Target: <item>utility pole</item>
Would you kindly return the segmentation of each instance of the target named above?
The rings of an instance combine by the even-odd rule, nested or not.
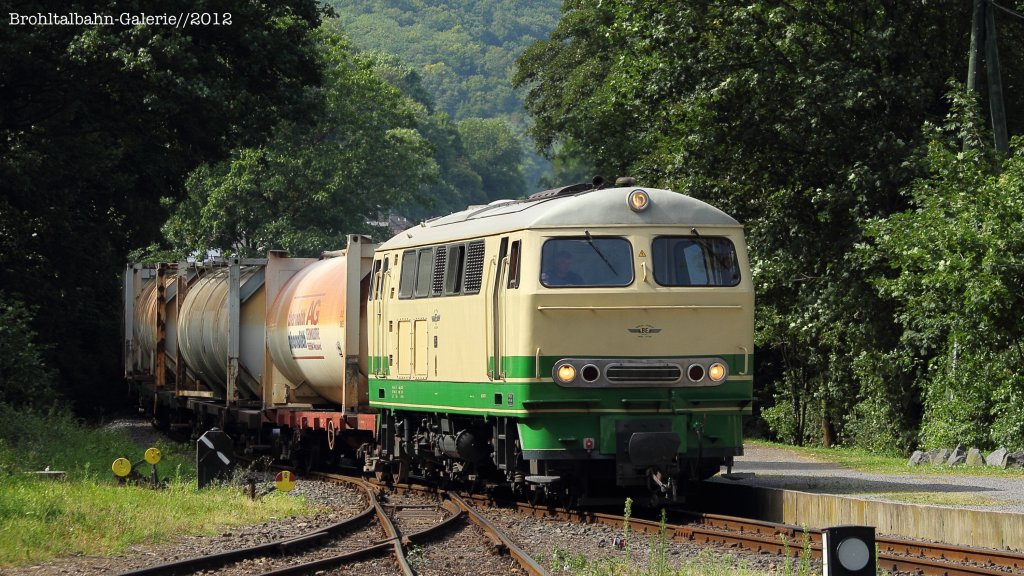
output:
[[[984,60],[987,73],[989,106],[996,151],[1004,154],[1008,153],[1008,134],[997,43],[994,10],[988,0],[973,0],[972,29],[967,84],[968,90],[979,90],[979,62],[981,55],[981,43],[984,42],[985,50]]]

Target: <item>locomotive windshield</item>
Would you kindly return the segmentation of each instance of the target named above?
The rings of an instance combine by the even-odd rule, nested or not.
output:
[[[663,286],[736,286],[741,279],[734,245],[727,238],[715,237],[695,237],[663,236],[655,239],[652,244],[654,275],[656,281]]]
[[[560,238],[547,240],[542,248],[541,277],[542,284],[547,287],[581,286],[588,287],[618,287],[631,285],[633,278],[633,268],[631,244],[625,239],[618,237],[597,237],[589,235],[581,238]]]

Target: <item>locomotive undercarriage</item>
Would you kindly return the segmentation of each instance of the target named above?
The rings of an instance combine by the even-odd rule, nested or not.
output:
[[[421,481],[444,488],[457,487],[511,494],[532,502],[570,507],[576,505],[621,505],[624,494],[632,496],[637,505],[655,505],[681,500],[694,483],[718,472],[718,464],[732,461],[724,454],[719,458],[712,447],[681,460],[674,456],[678,445],[657,421],[625,421],[618,432],[617,454],[602,454],[594,450],[522,452],[516,419],[404,411],[378,413],[376,441],[369,430],[352,430],[330,435],[326,430],[300,429],[228,418],[220,408],[202,403],[175,411],[162,409],[162,417],[153,420],[189,428],[195,438],[212,427],[219,427],[236,441],[238,452],[251,456],[265,455],[303,470],[340,468],[361,469],[389,482]]]
[[[679,442],[663,434],[627,433],[623,451],[632,449],[633,453],[605,455],[592,450],[576,454],[524,454],[521,448],[515,419],[503,417],[490,418],[405,411],[379,414],[377,442],[363,444],[357,453],[365,472],[374,474],[380,480],[402,483],[415,479],[442,487],[456,486],[481,491],[509,491],[532,502],[565,506],[610,504],[621,506],[624,488],[638,503],[655,505],[680,500],[687,487],[718,470],[717,462],[681,466],[674,454]],[[663,458],[667,449],[673,456]]]

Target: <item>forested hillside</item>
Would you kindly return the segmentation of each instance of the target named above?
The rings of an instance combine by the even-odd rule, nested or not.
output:
[[[513,89],[510,80],[514,61],[531,43],[547,36],[558,23],[561,0],[475,0],[454,3],[429,0],[332,0],[331,4],[337,15],[337,26],[359,48],[393,55],[418,74],[437,111],[445,113],[456,123],[469,119],[497,119],[507,122],[524,150],[523,167],[524,186],[532,189],[549,169],[547,162],[534,153],[534,145],[524,134],[528,124],[520,93]],[[498,195],[502,197],[516,197],[515,192]]]
[[[533,42],[546,37],[557,26],[561,0],[472,0],[464,2],[442,2],[427,0],[332,0],[331,4],[342,28],[356,45],[365,50],[381,51],[398,56],[422,76],[424,88],[431,94],[439,110],[446,112],[454,119],[504,117],[521,126],[525,119],[520,97],[512,90],[510,78],[514,60]]]

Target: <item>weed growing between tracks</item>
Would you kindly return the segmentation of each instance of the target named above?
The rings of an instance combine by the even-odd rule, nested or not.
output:
[[[58,556],[73,554],[113,554],[126,551],[131,545],[165,541],[188,534],[216,534],[226,527],[263,522],[268,519],[311,513],[302,499],[276,494],[257,502],[249,501],[238,487],[224,486],[199,491],[195,485],[194,448],[166,443],[157,443],[164,457],[158,466],[159,478],[166,481],[166,488],[159,490],[135,486],[118,487],[110,468],[114,459],[123,456],[139,462],[146,447],[135,446],[124,431],[88,429],[64,414],[23,414],[0,405],[0,534],[0,566],[40,562]],[[33,472],[47,467],[67,472],[64,480],[39,479]],[[148,464],[140,470],[148,475]]]
[[[647,554],[645,563],[642,555],[633,556],[633,551],[642,552],[644,547],[631,542],[630,522],[632,500],[627,498],[625,505],[622,537],[623,557],[614,558],[589,559],[584,555],[557,547],[552,550],[550,565],[551,572],[587,576],[757,576],[763,573],[751,569],[743,562],[738,562],[735,557],[710,548],[703,550],[695,557],[679,557],[674,567],[669,558],[669,543],[666,514],[663,508],[658,534],[647,541]],[[805,544],[809,555],[809,538]]]
[[[791,553],[790,544],[786,535],[780,534],[784,549],[784,557],[783,576],[811,576],[811,550],[810,535],[806,526],[803,526],[802,537],[802,545],[798,560],[797,571],[793,572],[793,560]]]

